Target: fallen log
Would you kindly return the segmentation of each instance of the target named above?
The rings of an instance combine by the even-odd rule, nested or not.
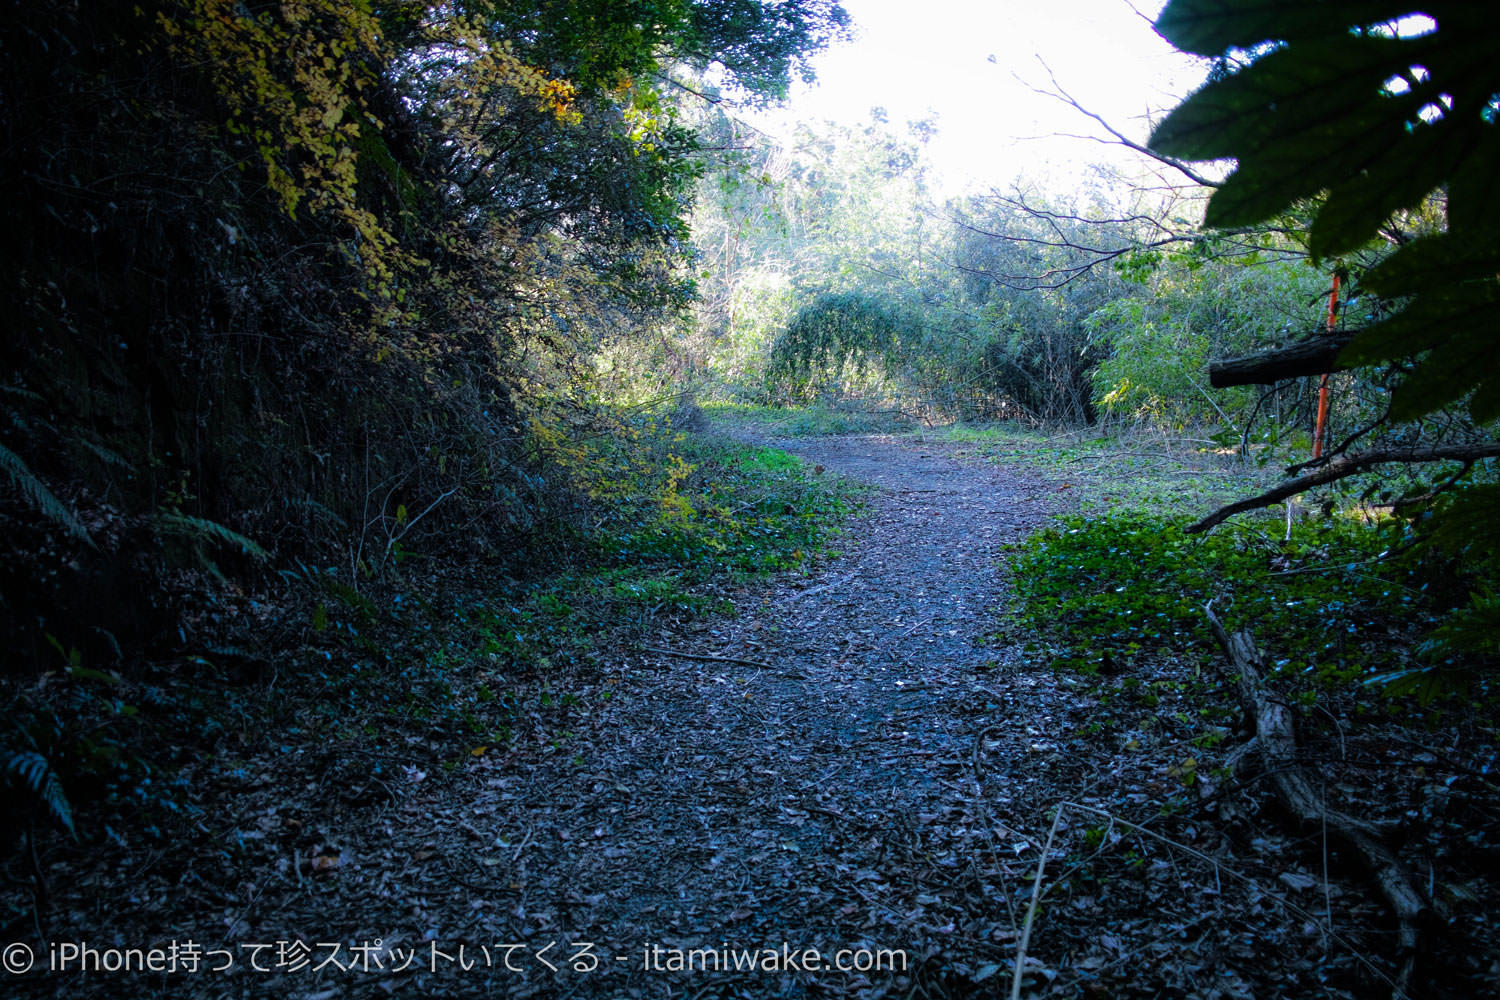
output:
[[[1243,357],[1209,362],[1209,385],[1220,388],[1251,384],[1272,384],[1286,379],[1346,370],[1355,366],[1338,362],[1339,355],[1354,337],[1354,332],[1340,332],[1332,334],[1321,334],[1293,344]]]
[[[1298,763],[1293,714],[1288,707],[1270,697],[1263,686],[1264,662],[1248,629],[1229,634],[1208,605],[1205,611],[1216,637],[1232,665],[1237,692],[1245,710],[1253,720],[1261,758],[1280,802],[1303,827],[1326,832],[1327,836],[1348,848],[1372,877],[1396,918],[1398,926],[1397,997],[1404,996],[1414,969],[1422,926],[1431,908],[1426,897],[1374,824],[1328,807]]]

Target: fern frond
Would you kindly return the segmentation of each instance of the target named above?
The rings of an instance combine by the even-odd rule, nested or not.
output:
[[[0,445],[0,466],[27,500],[50,519],[64,527],[70,535],[92,545],[90,535],[77,518],[30,469],[22,459],[4,445]]]
[[[159,530],[192,538],[212,540],[238,547],[245,553],[262,562],[270,559],[270,553],[248,537],[225,526],[208,519],[173,513],[157,514],[154,521]]]
[[[284,501],[287,507],[304,507],[317,513],[321,514],[330,519],[340,527],[347,527],[347,523],[344,518],[323,504],[310,498],[295,498]]]
[[[76,834],[71,813],[71,808],[58,777],[47,758],[35,751],[14,751],[7,757],[5,770],[22,778],[30,790],[72,834]]]
[[[75,439],[78,443],[105,463],[126,468],[132,468],[131,462],[116,452],[101,445],[80,437]]]

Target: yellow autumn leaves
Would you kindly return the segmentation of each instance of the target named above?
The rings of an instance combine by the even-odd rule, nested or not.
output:
[[[376,214],[359,190],[360,151],[378,143],[385,124],[372,110],[370,96],[383,75],[414,59],[425,62],[434,93],[448,122],[473,137],[481,133],[484,119],[507,114],[506,102],[528,101],[563,124],[579,123],[575,89],[567,80],[553,79],[515,56],[509,41],[493,42],[476,22],[448,17],[433,8],[422,25],[418,52],[393,52],[370,5],[339,0],[291,0],[254,10],[238,0],[178,0],[169,11],[157,14],[158,25],[171,55],[205,72],[226,112],[228,133],[250,142],[276,204],[292,219],[300,210],[344,229],[341,250],[364,276],[362,296],[371,302],[377,327],[399,318],[403,279],[425,262],[399,245],[390,222]]]

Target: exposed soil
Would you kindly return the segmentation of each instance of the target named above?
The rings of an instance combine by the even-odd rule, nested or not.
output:
[[[740,996],[908,996],[922,983],[941,996],[960,984],[991,979],[1015,949],[1016,901],[1032,842],[1002,819],[1020,814],[1034,830],[1050,800],[1026,789],[1071,767],[1046,740],[1055,714],[1067,710],[1048,674],[1028,675],[1013,649],[992,645],[993,607],[1006,593],[996,553],[1040,525],[1058,503],[1055,486],[932,445],[916,450],[885,437],[838,437],[776,443],[826,470],[879,487],[845,539],[845,553],[814,574],[744,598],[738,616],[658,632],[648,654],[621,664],[614,706],[552,752],[478,761],[466,791],[476,876],[488,905],[444,932],[472,940],[594,942],[610,968],[587,975],[543,975],[539,966],[510,984],[517,994]],[[643,968],[643,948],[783,948],[794,950],[899,949],[908,967],[899,974],[658,973]],[[491,853],[500,856],[499,877],[482,866]]]

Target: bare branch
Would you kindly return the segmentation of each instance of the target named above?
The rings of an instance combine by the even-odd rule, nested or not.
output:
[[[1500,457],[1500,442],[1375,449],[1335,459],[1308,473],[1285,482],[1259,495],[1229,504],[1187,527],[1187,533],[1200,533],[1221,523],[1236,514],[1281,502],[1312,487],[1343,479],[1371,466],[1383,464],[1429,462],[1450,460],[1470,462],[1488,458]]]
[[[1047,73],[1052,86],[1051,90],[1026,85],[1036,93],[1062,101],[1083,115],[1093,120],[1112,136],[1115,143],[1131,149],[1176,171],[1194,183],[1207,188],[1217,188],[1219,184],[1196,171],[1185,162],[1157,153],[1146,146],[1131,139],[1097,113],[1087,109],[1062,87],[1050,67],[1038,56],[1038,61]]]
[[[680,78],[669,73],[658,73],[654,75],[658,81],[679,89],[698,98],[708,104],[713,105],[718,105],[726,103],[726,99],[721,95],[714,95],[690,85]]]
[[[1356,442],[1388,424],[1390,420],[1389,407],[1382,413],[1369,423],[1358,428],[1324,456],[1294,465],[1286,469],[1286,475],[1294,476],[1306,469],[1320,465],[1324,462],[1345,454]]]

